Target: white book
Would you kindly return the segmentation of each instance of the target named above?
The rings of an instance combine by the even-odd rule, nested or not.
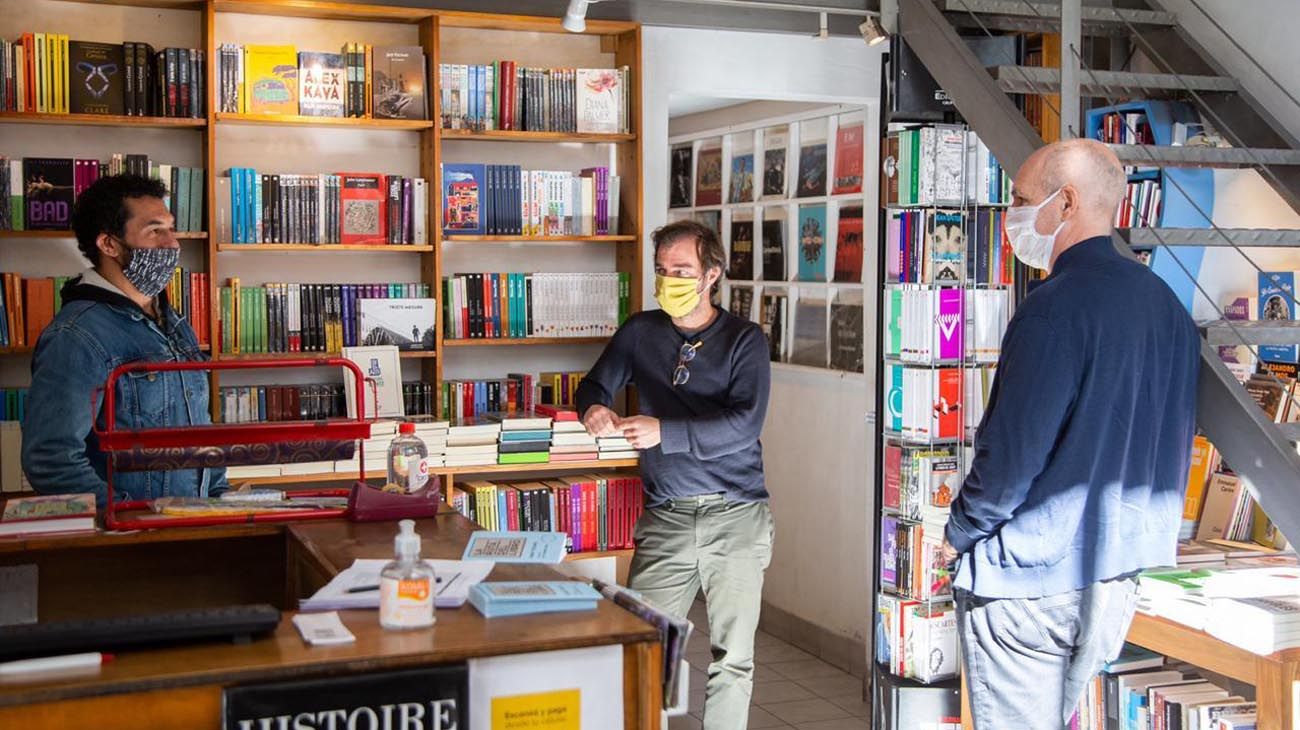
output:
[[[333,462],[323,461],[321,462],[312,462],[292,463],[282,464],[280,472],[283,476],[329,473],[333,471]]]
[[[270,465],[249,465],[231,466],[226,469],[227,479],[232,480],[253,478],[260,477],[273,477],[282,475],[282,465],[276,464]]]

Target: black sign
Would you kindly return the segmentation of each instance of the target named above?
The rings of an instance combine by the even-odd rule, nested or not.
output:
[[[225,690],[223,700],[224,730],[468,730],[468,672],[465,663],[431,668],[351,675],[234,687]]]

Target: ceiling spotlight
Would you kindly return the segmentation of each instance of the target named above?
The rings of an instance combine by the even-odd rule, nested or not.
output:
[[[884,30],[877,16],[867,16],[864,22],[859,25],[858,28],[864,40],[870,46],[875,46],[889,39],[889,34]]]
[[[585,18],[590,0],[570,0],[564,17],[562,21],[562,27],[569,32],[580,33],[585,31],[586,27]]]

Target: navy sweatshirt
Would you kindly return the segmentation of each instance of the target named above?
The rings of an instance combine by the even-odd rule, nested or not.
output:
[[[660,419],[661,444],[640,453],[640,468],[649,507],[677,497],[722,493],[730,500],[749,502],[766,500],[760,438],[771,384],[767,342],[759,326],[720,310],[711,325],[693,334],[682,333],[660,309],[635,314],[621,326],[577,390],[577,404],[580,415],[596,404],[610,406],[613,394],[630,382],[636,385],[641,414]],[[688,367],[690,373],[688,382],[674,387],[671,380],[683,343],[701,343]]]
[[[1149,269],[1117,252],[1108,237],[1095,237],[1067,249],[1058,258],[1050,276],[1023,301],[1009,324],[985,416],[978,430],[971,469],[953,503],[945,535],[962,556],[955,584],[981,597],[1030,598],[1061,593],[1158,565],[1173,565],[1194,427],[1201,341],[1193,321],[1167,286]]]

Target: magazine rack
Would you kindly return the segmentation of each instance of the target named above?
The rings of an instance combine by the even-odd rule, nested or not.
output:
[[[350,459],[370,435],[371,425],[365,421],[364,383],[368,381],[355,363],[342,357],[265,360],[261,361],[128,363],[113,369],[103,387],[96,389],[91,401],[102,392],[104,399],[104,428],[95,430],[101,450],[107,454],[107,502],[104,525],[111,530],[132,530],[347,517],[348,508],[309,508],[214,516],[119,519],[118,513],[151,508],[149,500],[114,501],[114,474],[118,471],[155,471],[275,463],[285,459],[306,461]],[[226,424],[173,428],[119,429],[116,417],[116,382],[127,374],[187,371],[304,368],[313,367],[346,368],[355,379],[356,419]],[[298,491],[297,496],[349,496],[349,489]],[[364,480],[364,451],[359,454],[359,476],[351,491],[371,490]]]

